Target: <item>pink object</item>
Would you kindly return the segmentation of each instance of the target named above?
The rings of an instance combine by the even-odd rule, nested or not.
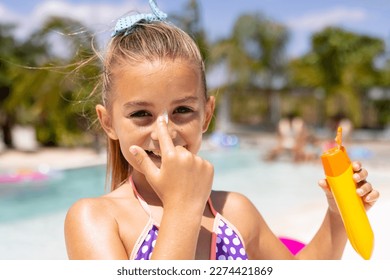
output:
[[[305,247],[305,244],[301,242],[290,238],[284,237],[279,237],[280,241],[288,248],[293,255],[295,255],[301,250]]]
[[[0,174],[0,184],[2,183],[6,184],[7,183],[17,183],[31,181],[39,181],[47,179],[48,177],[47,175],[40,172],[30,172],[32,173],[20,174]]]

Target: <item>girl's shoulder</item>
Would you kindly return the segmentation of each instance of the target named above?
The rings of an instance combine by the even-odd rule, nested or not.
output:
[[[98,197],[88,198],[84,198],[80,199],[73,204],[68,211],[66,221],[72,220],[83,222],[79,220],[85,220],[97,222],[109,222],[115,221],[115,213],[119,211],[124,201],[130,201],[128,195],[123,189],[119,188],[111,192]]]
[[[91,198],[84,198],[77,201],[70,207],[65,219],[65,239],[69,257],[73,259],[114,258],[126,258],[122,237],[122,232],[121,228],[126,226],[123,221],[128,221],[124,217],[125,214],[130,212],[124,205],[129,201],[124,192],[119,191],[115,191],[99,197]],[[107,254],[109,251],[109,257]]]
[[[111,223],[109,221],[114,219],[108,214],[111,213],[110,209],[113,207],[111,201],[107,197],[101,196],[103,197],[89,198],[83,198],[75,202],[69,209],[67,213],[65,221],[65,225],[76,226],[83,224],[94,225],[92,224]]]
[[[242,194],[237,192],[221,191],[212,191],[211,196],[210,196],[214,207],[217,212],[226,217],[231,216],[235,216],[239,215],[240,216],[245,212],[247,216],[252,213],[257,215],[257,209],[253,204],[246,196]]]

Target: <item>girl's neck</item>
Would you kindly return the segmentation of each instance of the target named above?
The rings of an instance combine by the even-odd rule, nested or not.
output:
[[[133,170],[132,175],[132,179],[138,193],[149,205],[158,206],[162,206],[162,203],[156,192],[155,192],[153,188],[148,182],[143,174],[135,170]]]

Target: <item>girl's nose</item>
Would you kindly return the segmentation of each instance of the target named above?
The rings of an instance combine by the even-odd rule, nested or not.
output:
[[[172,140],[174,140],[177,136],[177,131],[175,125],[175,124],[170,121],[167,124],[168,132]],[[157,120],[156,120],[152,128],[151,137],[152,140],[154,141],[158,141],[157,126]]]

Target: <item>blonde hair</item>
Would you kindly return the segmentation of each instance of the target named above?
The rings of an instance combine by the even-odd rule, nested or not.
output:
[[[192,38],[185,32],[171,24],[163,22],[153,22],[151,23],[138,23],[128,35],[122,35],[114,37],[109,44],[103,63],[102,86],[102,97],[103,103],[109,112],[112,108],[113,93],[111,84],[115,73],[115,67],[122,65],[134,65],[147,61],[166,60],[168,59],[173,60],[178,59],[188,61],[199,72],[201,76],[205,99],[207,99],[207,91],[204,64],[198,47]],[[125,181],[130,176],[132,168],[126,160],[121,151],[119,141],[108,138],[107,149],[107,175],[106,179],[107,185],[111,185],[111,190],[115,189]]]

